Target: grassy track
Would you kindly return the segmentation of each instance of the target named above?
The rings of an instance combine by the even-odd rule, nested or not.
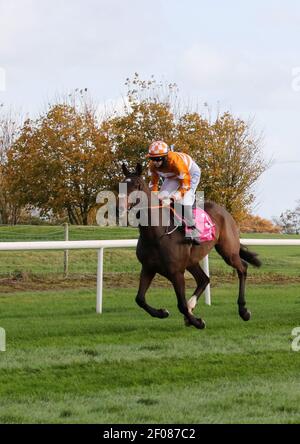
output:
[[[200,310],[209,325],[204,331],[184,327],[181,316],[177,312],[175,297],[171,291],[150,290],[149,299],[153,305],[169,307],[173,316],[165,320],[152,319],[134,304],[134,290],[106,290],[103,316],[94,314],[94,291],[80,290],[5,295],[1,297],[1,325],[7,332],[7,351],[0,354],[0,423],[43,422],[73,422],[124,423],[163,422],[167,423],[208,422],[300,422],[300,352],[291,352],[291,330],[299,324],[300,302],[300,286],[252,286],[248,291],[249,306],[253,313],[253,319],[246,324],[237,317],[235,302],[236,287],[226,286],[214,289],[214,305],[209,308],[200,303]]]
[[[264,264],[261,270],[250,269],[247,293],[248,305],[254,316],[247,324],[238,318],[236,305],[237,281],[233,279],[231,269],[213,252],[210,257],[213,291],[213,306],[208,308],[201,302],[198,312],[207,321],[207,329],[203,331],[184,327],[182,317],[178,312],[174,293],[169,287],[149,289],[149,302],[156,306],[169,308],[172,316],[165,320],[153,319],[136,306],[134,301],[137,275],[140,268],[133,250],[106,250],[105,255],[105,273],[104,314],[100,316],[95,314],[95,281],[80,281],[81,277],[96,274],[96,253],[92,251],[70,251],[70,284],[76,274],[77,280],[71,289],[60,287],[55,279],[51,282],[45,278],[61,273],[63,256],[61,252],[0,252],[0,326],[5,328],[7,336],[7,351],[0,354],[0,423],[44,422],[57,423],[75,422],[116,423],[147,423],[264,422],[300,423],[300,352],[291,351],[292,329],[300,325],[300,252],[298,247],[251,247],[260,254]],[[63,239],[60,227],[0,227],[0,240],[40,240]],[[117,228],[71,227],[70,239],[94,239],[135,238],[138,231]],[[20,287],[25,291],[18,291],[18,281],[7,279],[7,276],[17,276],[21,271],[35,274],[42,279],[44,291],[37,291],[31,280],[21,279]],[[193,283],[188,280],[188,294],[192,293]],[[124,282],[128,288],[118,288]]]

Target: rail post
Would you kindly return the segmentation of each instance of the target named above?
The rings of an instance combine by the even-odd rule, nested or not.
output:
[[[64,277],[67,277],[68,275],[68,270],[69,256],[69,252],[68,250],[64,250]],[[64,241],[68,241],[69,239],[69,228],[68,223],[65,223],[64,226]]]
[[[99,248],[101,249],[98,249],[97,272],[97,280],[96,309],[96,313],[101,314],[102,312],[102,304],[103,284],[103,254],[104,248]]]
[[[208,284],[205,289],[204,295],[205,297],[205,303],[210,306],[211,304],[211,297],[210,288],[210,284]],[[203,270],[208,277],[209,277],[209,264],[208,255],[207,255],[203,258],[202,263]]]

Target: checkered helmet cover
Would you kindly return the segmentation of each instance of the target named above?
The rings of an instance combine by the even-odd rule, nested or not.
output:
[[[148,152],[148,156],[151,157],[156,157],[164,156],[168,154],[169,148],[167,144],[165,142],[161,141],[154,141],[149,147]]]

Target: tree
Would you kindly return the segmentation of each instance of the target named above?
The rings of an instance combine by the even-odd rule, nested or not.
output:
[[[228,111],[217,117],[215,121],[211,122],[197,113],[188,113],[183,115],[178,124],[178,137],[175,144],[192,156],[201,168],[202,172],[200,186],[204,190],[205,198],[212,200],[226,207],[234,216],[236,220],[240,220],[250,209],[255,197],[252,192],[252,186],[268,166],[262,156],[259,138],[254,136],[251,129],[251,125],[241,119],[233,117]]]
[[[14,224],[17,222],[21,209],[15,201],[10,192],[7,181],[7,177],[5,173],[5,170],[7,162],[7,153],[17,136],[18,132],[18,119],[11,110],[7,112],[1,112],[0,117],[0,223],[5,224]],[[0,108],[2,108],[1,104]]]
[[[281,227],[277,225],[266,219],[250,214],[246,214],[243,218],[240,224],[240,228],[241,232],[248,233],[280,233],[281,229]]]
[[[300,234],[300,200],[299,200],[294,210],[287,210],[280,215],[279,219],[275,218],[275,222],[281,227],[283,232],[287,234]]]
[[[162,84],[157,83],[154,78],[148,81],[141,80],[136,72],[133,80],[127,79],[126,84],[128,89],[124,107],[124,111],[123,115],[119,116],[112,115],[102,122],[102,130],[108,137],[110,148],[114,156],[114,163],[112,167],[114,171],[114,182],[110,185],[113,189],[123,176],[121,166],[123,162],[130,168],[134,168],[137,162],[142,162],[143,166],[147,165],[146,150],[152,141],[161,139],[171,144],[175,137],[176,133],[176,125],[174,115],[171,109],[171,98],[175,93],[176,86],[171,84],[166,87]]]
[[[141,79],[137,73],[132,78],[126,80],[127,94],[122,115],[113,114],[98,122],[94,106],[87,101],[85,91],[80,91],[66,101],[60,101],[49,107],[47,112],[34,121],[28,119],[23,126],[17,139],[7,153],[7,164],[5,168],[10,194],[18,205],[29,205],[39,208],[43,214],[60,215],[66,213],[71,223],[87,224],[92,210],[95,206],[97,192],[104,189],[113,190],[122,177],[121,165],[124,161],[130,169],[141,161],[146,167],[147,163],[146,153],[148,147],[153,140],[163,139],[170,145],[175,144],[175,149],[189,153],[196,161],[202,169],[200,186],[206,197],[226,207],[239,222],[248,211],[254,199],[252,186],[267,167],[261,152],[261,140],[252,132],[251,125],[227,112],[218,115],[215,120],[183,108],[178,98],[178,90],[175,84],[158,83],[153,77],[146,81]]]
[[[110,166],[112,161],[108,143],[104,133],[100,131],[94,109],[84,101],[84,106],[79,106],[65,102],[52,105],[46,114],[34,121],[28,120],[24,123],[19,136],[7,153],[8,160],[6,168],[10,189],[19,204],[33,206],[39,208],[42,215],[49,213],[60,215],[65,212],[72,224],[88,224],[88,214],[95,204],[97,192],[107,187],[110,180]]]
[[[227,208],[238,221],[248,212],[254,200],[252,186],[267,167],[262,155],[260,138],[255,136],[250,124],[225,112],[212,121],[196,112],[185,112],[178,98],[176,85],[157,83],[153,78],[148,81],[141,80],[136,73],[132,80],[127,79],[127,99],[128,105],[124,109],[124,115],[111,117],[103,122],[103,127],[115,156],[115,182],[119,181],[122,161],[127,163],[129,167],[134,167],[137,161],[147,164],[146,154],[147,148],[152,141],[162,139],[169,144],[175,144],[175,149],[189,153],[196,161],[202,169],[200,188],[204,190],[205,198],[213,200]]]

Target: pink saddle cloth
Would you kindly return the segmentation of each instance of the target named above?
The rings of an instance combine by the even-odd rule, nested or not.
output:
[[[200,208],[195,208],[197,209],[193,209],[194,218],[196,223],[196,227],[199,232],[199,239],[204,242],[206,241],[210,241],[215,239],[216,232],[216,228],[210,217],[205,211]],[[186,228],[186,235],[189,236],[192,230],[188,228]]]

